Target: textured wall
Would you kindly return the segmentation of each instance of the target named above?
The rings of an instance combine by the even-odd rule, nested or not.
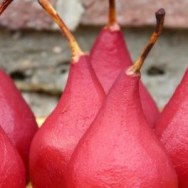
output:
[[[188,20],[187,22],[188,14],[187,8],[188,6],[188,0],[182,0],[179,1],[175,0],[117,0],[117,5],[118,21],[123,25],[134,26],[153,25],[155,21],[154,16],[153,17],[155,11],[162,7],[166,9],[167,14],[165,23],[166,27],[184,28],[188,28]],[[79,24],[88,25],[98,25],[105,24],[107,20],[108,0],[50,0],[68,25],[73,31]],[[53,29],[54,25],[50,18],[49,18],[38,4],[37,0],[15,0],[6,11],[3,15],[0,20],[0,24],[9,28],[14,29],[26,28],[39,29]]]

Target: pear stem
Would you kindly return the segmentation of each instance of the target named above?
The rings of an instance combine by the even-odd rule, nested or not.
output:
[[[51,17],[54,21],[59,27],[61,31],[65,36],[68,41],[72,51],[72,57],[75,61],[76,63],[80,56],[84,54],[80,48],[76,40],[73,35],[68,28],[64,22],[56,11],[49,2],[48,0],[38,0],[39,3],[44,9]]]
[[[140,70],[144,62],[144,61],[148,55],[150,51],[158,39],[163,29],[164,23],[165,14],[165,10],[162,8],[160,9],[155,13],[156,17],[156,25],[155,29],[150,38],[149,41],[143,51],[140,56],[134,64],[132,65],[131,70],[134,73],[140,73]]]
[[[3,0],[3,1],[0,5],[0,16],[4,11],[9,5],[13,0]]]
[[[116,7],[115,0],[109,0],[109,26],[110,26],[114,25],[117,21],[116,18]]]

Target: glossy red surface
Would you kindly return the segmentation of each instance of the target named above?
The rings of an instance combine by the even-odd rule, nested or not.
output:
[[[179,183],[179,188],[187,188],[188,186],[188,117],[187,119],[188,113],[188,68],[183,78],[176,90],[161,114],[160,118],[156,125],[156,131],[161,141],[164,145],[167,151],[167,152],[171,159],[178,175]]]
[[[174,170],[166,155],[162,146],[146,122],[141,106],[138,90],[140,77],[138,75],[128,76],[123,72],[111,89],[96,118],[86,133],[79,142],[68,166],[66,179],[67,183],[66,188],[139,188],[177,188],[177,178]]]
[[[91,50],[90,59],[91,64],[101,84],[104,89],[106,94],[107,94],[120,73],[123,70],[128,67],[132,65],[132,61],[124,39],[124,37],[118,25],[117,25],[115,29],[109,27],[105,27],[101,32],[97,38]],[[147,120],[151,127],[153,127],[156,121],[159,116],[159,111],[157,106],[155,102],[150,94],[142,83],[140,82],[139,92],[140,92],[142,107]]]
[[[26,186],[26,179],[25,168],[22,160],[20,156],[13,145],[11,143],[7,136],[1,128],[0,129],[0,159],[1,163],[0,168],[0,188],[25,188]]]
[[[4,71],[0,70],[0,107],[1,105],[0,112],[0,124],[3,129],[10,139],[13,144],[16,148],[20,154],[25,164],[27,171],[28,171],[29,150],[30,148],[31,141],[34,135],[38,129],[37,124],[35,120],[35,118],[31,110],[28,105],[23,98],[20,92],[16,87],[14,83],[11,79]]]
[[[58,104],[53,113],[49,116],[35,136],[32,143],[30,157],[30,166],[31,178],[34,188],[42,188],[46,187],[51,188],[60,188],[64,187],[64,175],[65,169],[74,149],[82,136],[88,128],[93,120],[102,104],[105,94],[87,60],[87,56],[82,56],[77,63],[71,63],[70,71],[69,76],[66,87]]]

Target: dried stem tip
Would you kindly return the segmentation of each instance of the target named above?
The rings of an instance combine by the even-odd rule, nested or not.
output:
[[[158,10],[155,14],[157,22],[156,26],[156,30],[155,31],[160,34],[162,31],[164,23],[165,12],[166,11],[162,8]]]
[[[116,22],[116,9],[115,0],[109,0],[109,25],[111,26],[115,24]]]
[[[59,27],[61,31],[65,36],[68,41],[72,51],[73,60],[76,62],[83,53],[74,37],[64,22],[61,18],[56,11],[49,2],[48,0],[38,0],[39,3],[51,17],[54,21]]]
[[[9,5],[13,0],[3,0],[3,1],[0,5],[0,16],[4,11]]]
[[[131,69],[132,72],[135,73],[139,73],[142,66],[144,62],[144,61],[148,55],[150,51],[156,42],[163,29],[164,23],[165,14],[165,10],[162,8],[160,9],[155,13],[156,17],[156,25],[155,29],[150,38],[149,41],[143,51],[138,59],[134,64]]]

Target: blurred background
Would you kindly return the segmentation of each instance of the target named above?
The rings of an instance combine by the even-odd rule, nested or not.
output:
[[[64,88],[68,74],[69,65],[71,57],[69,47],[66,41],[48,15],[45,13],[36,0],[14,0],[0,18],[0,67],[10,74],[15,81],[18,87],[22,92],[24,97],[31,106],[36,116],[47,116],[54,108]],[[136,60],[149,38],[155,24],[155,12],[162,7],[166,9],[166,16],[164,32],[148,57],[142,70],[142,78],[160,108],[164,107],[186,70],[188,58],[188,10],[188,0],[130,0],[117,0],[117,7],[118,21],[121,25],[128,48],[130,51],[132,59]],[[108,0],[51,0],[54,6],[72,31],[77,39],[80,45],[85,51],[89,51],[96,37],[102,28],[107,23],[108,15]]]

